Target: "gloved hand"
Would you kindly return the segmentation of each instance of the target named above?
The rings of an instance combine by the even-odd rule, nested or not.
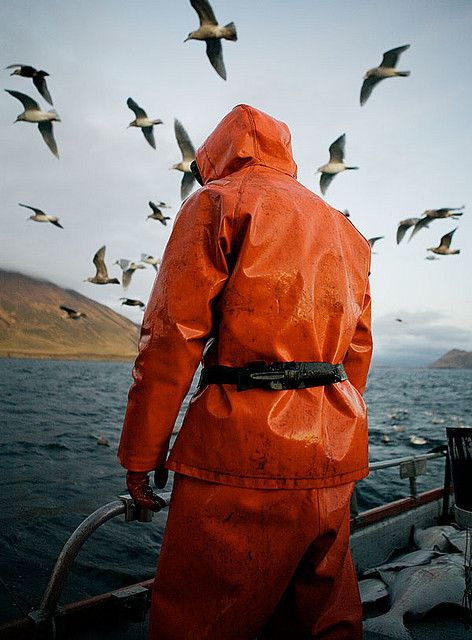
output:
[[[138,472],[128,471],[126,477],[128,490],[133,500],[138,506],[155,511],[160,511],[166,504],[153,490],[149,483],[149,472]],[[157,484],[156,479],[157,469],[155,473],[155,480],[156,486],[163,488],[167,480],[167,469],[159,468],[159,478],[163,479],[165,474],[166,480],[163,484]]]

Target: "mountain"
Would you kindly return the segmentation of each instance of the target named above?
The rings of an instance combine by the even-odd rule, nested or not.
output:
[[[139,330],[137,325],[109,308],[94,301],[72,290],[62,288],[50,282],[38,279],[16,272],[0,270],[0,357],[62,358],[87,359],[132,359],[136,356]],[[66,312],[60,309],[60,304],[85,313],[86,317],[75,319],[69,318]]]
[[[472,352],[462,351],[464,350],[453,349],[446,353],[433,363],[429,365],[429,368],[437,368],[460,369],[472,369]]]

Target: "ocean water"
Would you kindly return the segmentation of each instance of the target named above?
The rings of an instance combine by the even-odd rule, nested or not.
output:
[[[131,375],[131,363],[30,360],[5,360],[0,360],[2,387],[0,402],[0,623],[24,615],[38,604],[62,545],[78,524],[95,509],[125,492],[124,471],[116,461],[116,453]],[[369,409],[370,437],[370,461],[376,461],[418,453],[444,443],[447,426],[472,425],[472,371],[380,368],[371,369],[365,397]],[[133,583],[153,576],[166,513],[155,514],[152,524],[124,523],[121,517],[109,522],[92,535],[79,554],[67,582],[61,602],[77,600]],[[359,506],[363,509],[407,495],[409,481],[398,478],[398,469],[374,473],[359,484]],[[442,484],[445,465],[442,460],[428,463],[428,475],[418,479],[419,491]],[[412,435],[425,437],[427,444],[416,447],[409,442]],[[97,445],[99,436],[106,438],[110,446]]]

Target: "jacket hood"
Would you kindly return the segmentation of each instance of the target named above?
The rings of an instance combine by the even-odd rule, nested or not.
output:
[[[292,156],[291,139],[290,132],[286,124],[248,105],[241,104],[235,107],[221,121],[198,150],[196,154],[196,162],[204,183],[219,179],[229,175],[247,166],[256,165],[262,165],[278,170],[294,177],[297,175],[297,166]]]

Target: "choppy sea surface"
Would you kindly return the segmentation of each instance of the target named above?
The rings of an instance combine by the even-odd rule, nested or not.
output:
[[[38,604],[62,545],[78,524],[95,509],[125,492],[124,471],[116,461],[116,453],[131,375],[131,363],[0,359],[2,390],[0,401],[0,623],[24,615]],[[446,426],[472,425],[472,370],[439,370],[373,367],[371,371],[365,396],[369,411],[371,462],[423,452],[445,442]],[[129,523],[117,518],[101,527],[83,547],[73,567],[64,591],[62,602],[77,600],[133,583],[153,576],[166,515],[162,512],[155,516],[151,524]],[[363,509],[407,495],[408,481],[399,479],[398,469],[377,472],[359,484],[359,506]],[[428,463],[428,475],[418,478],[419,491],[443,484],[444,462],[440,460]],[[415,445],[410,442],[412,436],[424,437],[426,444]],[[105,438],[110,446],[96,444],[99,437]],[[185,402],[178,421],[184,416]]]

